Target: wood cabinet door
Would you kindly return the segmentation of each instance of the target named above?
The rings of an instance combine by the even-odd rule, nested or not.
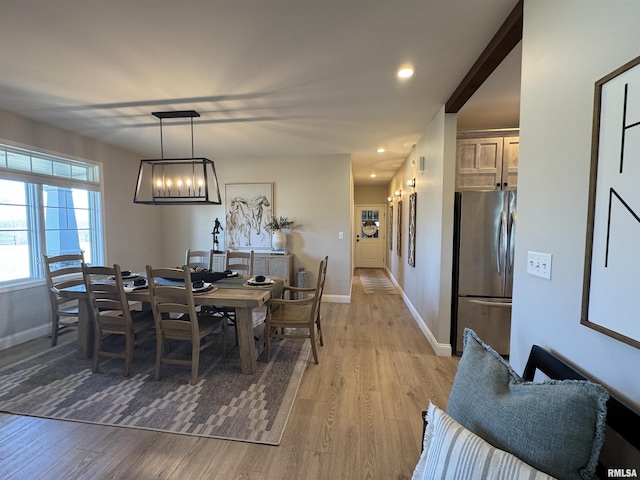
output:
[[[221,272],[225,271],[226,267],[226,255],[224,254],[214,254],[213,257],[213,266],[212,264],[213,271],[217,272]]]
[[[502,188],[505,190],[513,190],[517,189],[518,166],[519,146],[519,137],[505,137],[504,140],[503,165],[502,170]]]
[[[503,150],[504,140],[501,136],[492,138],[479,138],[459,139],[457,143],[456,166],[456,191],[485,189],[500,190],[502,186]]]
[[[274,255],[258,253],[254,253],[254,275],[258,275],[282,277],[286,277],[285,285],[291,285],[293,268],[293,254],[279,255]]]

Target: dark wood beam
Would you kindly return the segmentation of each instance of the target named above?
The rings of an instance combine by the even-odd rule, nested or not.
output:
[[[457,113],[518,43],[522,39],[523,17],[523,0],[520,0],[511,12],[498,31],[446,103],[445,108],[445,113]]]

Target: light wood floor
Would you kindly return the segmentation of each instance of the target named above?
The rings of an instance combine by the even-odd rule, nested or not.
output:
[[[320,347],[319,365],[308,363],[281,445],[277,447],[120,428],[0,414],[0,478],[7,479],[220,479],[229,480],[322,479],[409,479],[419,456],[422,425],[420,413],[431,401],[444,408],[458,363],[457,357],[436,357],[399,295],[365,295],[356,274],[351,304],[323,303],[324,347]],[[0,366],[48,346],[49,338],[43,338],[17,348],[0,352]]]

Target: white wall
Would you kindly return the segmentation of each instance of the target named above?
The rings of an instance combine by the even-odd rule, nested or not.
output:
[[[366,186],[362,185],[354,187],[355,201],[355,205],[374,204],[383,204],[387,203],[387,198],[389,195],[387,189],[387,184],[383,185]]]
[[[388,269],[402,290],[406,302],[436,353],[440,355],[450,355],[452,257],[453,243],[453,206],[454,198],[456,126],[455,115],[444,114],[444,106],[431,121],[413,150],[391,181],[388,196],[397,190],[402,189],[402,237],[401,256],[397,256],[397,219],[398,197],[394,197],[393,251],[389,252]],[[414,190],[406,185],[406,181],[416,177],[416,264],[413,268],[407,263],[409,214],[409,196]],[[425,157],[425,170],[419,173],[420,157]]]
[[[229,183],[260,183],[273,182],[273,197],[274,214],[294,220],[298,226],[288,237],[287,249],[295,255],[294,271],[303,266],[310,274],[310,281],[315,282],[319,261],[327,254],[329,258],[324,298],[330,301],[349,301],[351,280],[351,244],[352,240],[351,213],[353,206],[351,195],[351,163],[349,155],[326,155],[322,156],[276,157],[232,157],[214,158],[218,178],[221,185],[222,205],[187,207],[182,206],[162,207],[163,217],[162,241],[165,261],[170,265],[183,265],[185,248],[212,249],[212,230],[217,216],[226,232],[224,205],[224,184]],[[338,237],[338,232],[343,232],[344,237],[341,241]],[[219,239],[223,248],[224,234]]]
[[[83,159],[102,164],[102,171],[104,178],[104,228],[106,251],[105,263],[120,263],[123,268],[136,270],[144,267],[145,261],[160,262],[162,258],[161,244],[159,235],[161,218],[159,210],[145,206],[132,204],[140,157],[134,154],[85,137],[5,112],[0,110],[0,141],[45,152]],[[50,308],[45,285],[43,281],[28,288],[16,288],[0,293],[0,349],[50,332]]]
[[[633,1],[604,2],[596,0],[537,0],[524,3],[524,24],[520,134],[518,220],[511,343],[511,362],[517,371],[522,371],[531,345],[538,344],[555,352],[640,407],[640,350],[580,325],[584,264],[594,91],[594,82],[638,56],[640,3]],[[552,281],[526,275],[525,268],[527,250],[553,253]],[[639,284],[637,277],[629,280]]]

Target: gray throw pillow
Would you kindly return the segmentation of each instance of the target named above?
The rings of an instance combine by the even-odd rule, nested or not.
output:
[[[472,330],[466,329],[464,333],[464,344],[463,353],[449,398],[446,413],[463,426],[497,448],[509,452],[533,467],[557,478],[571,480],[590,479],[594,473],[603,440],[608,394],[603,387],[592,382],[571,380],[536,383],[524,381],[501,356],[481,341]]]

